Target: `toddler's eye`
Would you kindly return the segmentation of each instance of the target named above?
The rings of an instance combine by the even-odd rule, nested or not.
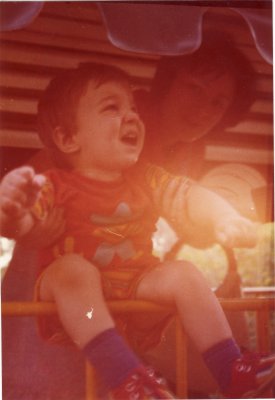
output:
[[[110,111],[115,112],[119,110],[119,106],[115,103],[109,103],[111,104],[107,104],[103,109],[103,111]]]

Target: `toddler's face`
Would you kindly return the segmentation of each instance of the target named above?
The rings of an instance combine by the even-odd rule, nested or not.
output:
[[[77,128],[76,138],[80,149],[79,168],[82,172],[104,174],[111,179],[118,176],[125,169],[130,167],[136,163],[138,159],[142,149],[144,141],[144,126],[137,112],[130,87],[121,83],[113,82],[107,82],[97,86],[92,80],[88,85],[86,92],[80,99],[77,114]]]

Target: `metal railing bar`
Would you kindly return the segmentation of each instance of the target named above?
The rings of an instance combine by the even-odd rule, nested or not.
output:
[[[2,316],[24,316],[49,315],[57,313],[57,308],[55,304],[50,302],[2,302]],[[275,310],[275,298],[234,298],[230,299],[219,299],[221,305],[224,310],[237,311],[246,311]],[[115,314],[119,313],[138,312],[176,312],[175,308],[161,305],[147,301],[129,300],[119,300],[115,301],[111,301],[107,303],[111,312]]]

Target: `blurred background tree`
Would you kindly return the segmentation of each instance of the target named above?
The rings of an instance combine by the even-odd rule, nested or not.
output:
[[[238,270],[242,279],[242,284],[244,287],[259,286],[275,286],[274,251],[274,223],[269,223],[259,226],[259,241],[256,247],[251,249],[234,249],[234,251],[238,266]],[[207,249],[200,250],[184,244],[177,256],[178,259],[184,259],[194,263],[205,276],[212,287],[217,287],[222,282],[227,270],[227,259],[223,249],[219,245],[215,245]]]

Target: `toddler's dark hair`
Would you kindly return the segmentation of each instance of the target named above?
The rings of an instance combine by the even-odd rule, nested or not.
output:
[[[77,127],[76,117],[78,104],[81,97],[85,92],[90,81],[93,81],[98,86],[111,81],[118,82],[127,85],[131,82],[128,74],[122,70],[114,66],[96,63],[81,63],[77,68],[68,70],[61,72],[52,79],[42,95],[38,104],[37,125],[38,133],[44,145],[49,148],[56,162],[58,162],[62,156],[56,147],[53,138],[53,132],[58,126],[66,135],[70,136],[76,131]]]

